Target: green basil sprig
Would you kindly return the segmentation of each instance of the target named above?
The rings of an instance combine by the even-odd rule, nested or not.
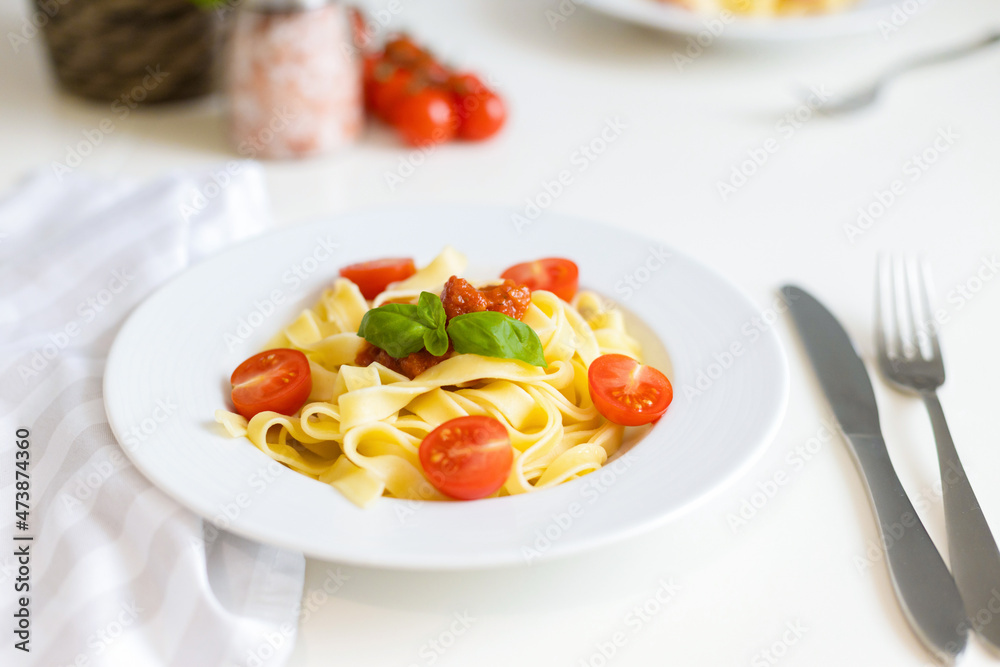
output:
[[[448,340],[445,327],[446,314],[439,298],[430,292],[421,292],[417,304],[387,304],[368,311],[363,318],[357,334],[376,347],[381,348],[394,358],[399,359],[425,348],[433,355],[438,356],[444,355],[448,348]]]
[[[542,345],[537,335],[532,328],[520,321],[498,312],[484,311],[459,315],[451,319],[447,326],[447,331],[456,352],[508,359],[517,359],[536,366],[546,367]]]
[[[439,297],[429,292],[421,292],[417,304],[387,304],[368,311],[363,318],[357,334],[397,360],[425,348],[435,356],[443,356],[449,348],[449,338],[456,352],[499,358],[520,360],[535,366],[546,367],[542,345],[533,329],[522,322],[499,312],[487,311],[469,313],[453,317],[446,327],[447,317]]]

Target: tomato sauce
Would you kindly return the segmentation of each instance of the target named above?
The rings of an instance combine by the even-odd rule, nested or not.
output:
[[[445,285],[441,295],[441,299],[448,319],[466,313],[488,311],[500,312],[515,319],[521,319],[530,303],[530,289],[511,280],[504,280],[502,284],[489,286],[481,289],[476,288],[464,279],[452,276]],[[366,342],[355,358],[355,365],[365,367],[375,362],[412,379],[455,353],[450,346],[445,355],[439,356],[432,355],[426,350],[421,350],[400,359],[395,359],[383,350]]]
[[[499,312],[519,320],[523,317],[530,302],[530,289],[511,280],[505,280],[500,284],[478,289],[464,279],[453,276],[445,283],[441,298],[448,319],[465,313],[488,311]]]
[[[434,356],[426,350],[421,350],[400,359],[395,359],[383,350],[366,342],[357,355],[355,361],[355,365],[365,367],[372,363],[377,362],[393,371],[404,375],[411,379],[452,355],[453,351],[451,349],[442,356]]]

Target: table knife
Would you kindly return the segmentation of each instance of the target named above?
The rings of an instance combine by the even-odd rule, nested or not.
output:
[[[863,477],[876,517],[892,584],[903,612],[919,639],[942,661],[951,665],[966,648],[968,623],[958,588],[941,555],[930,538],[907,496],[891,463],[881,431],[876,401],[869,376],[847,333],[833,315],[811,295],[796,286],[788,285],[781,289],[823,390]]]

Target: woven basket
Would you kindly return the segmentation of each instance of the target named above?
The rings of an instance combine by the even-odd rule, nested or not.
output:
[[[215,85],[214,63],[219,47],[222,19],[219,13],[200,9],[189,0],[61,0],[61,4],[35,0],[37,9],[44,11],[43,4],[59,7],[43,28],[57,79],[66,90],[87,98],[108,101],[119,99],[150,103],[196,97],[210,92]]]

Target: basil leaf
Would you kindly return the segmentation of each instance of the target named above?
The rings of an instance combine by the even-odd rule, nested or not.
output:
[[[442,334],[444,334],[446,319],[446,313],[440,298],[436,295],[429,292],[424,291],[420,293],[417,308],[418,315],[422,324],[431,329],[441,329]]]
[[[490,311],[483,311],[460,315],[451,319],[447,326],[447,332],[457,352],[500,358],[520,360],[535,366],[546,367],[542,346],[537,334],[527,325],[502,313]]]
[[[373,345],[385,351],[394,358],[399,359],[425,348],[424,338],[427,328],[419,321],[417,305],[409,304],[387,304],[368,311],[364,316],[359,327],[358,335]]]
[[[391,356],[398,359],[425,348],[433,355],[438,356],[444,355],[448,348],[448,339],[445,327],[446,314],[439,297],[429,292],[421,292],[417,304],[387,304],[368,311],[363,318],[357,334],[373,345],[384,350]]]
[[[425,329],[423,337],[423,342],[424,346],[430,354],[437,356],[442,356],[448,351],[449,341],[445,328],[442,325],[440,328],[432,329]]]

